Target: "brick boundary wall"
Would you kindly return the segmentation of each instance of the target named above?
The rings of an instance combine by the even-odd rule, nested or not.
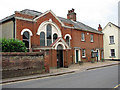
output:
[[[0,72],[2,72],[2,77],[3,79],[7,78],[11,78],[15,77],[24,76],[38,74],[49,73],[49,64],[47,62],[46,57],[44,53],[45,52],[4,52],[0,53],[2,55],[2,59],[0,65],[2,65],[2,70]]]

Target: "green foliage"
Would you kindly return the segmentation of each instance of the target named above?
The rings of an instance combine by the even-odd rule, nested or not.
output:
[[[91,63],[95,63],[95,59],[93,57],[91,60]]]
[[[5,39],[0,39],[0,49],[2,49],[2,52],[27,52],[27,50],[24,43],[22,41],[18,40],[11,39],[7,39],[3,38]]]
[[[106,60],[103,58],[100,60],[103,62]]]

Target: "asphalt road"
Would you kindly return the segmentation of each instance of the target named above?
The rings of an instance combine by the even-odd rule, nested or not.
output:
[[[111,66],[97,69],[93,70],[86,71],[82,72],[77,72],[72,74],[68,74],[64,75],[51,77],[39,79],[37,79],[25,81],[13,83],[2,85],[2,88],[112,88],[116,86],[117,84],[118,86],[118,67],[116,64],[115,66]]]

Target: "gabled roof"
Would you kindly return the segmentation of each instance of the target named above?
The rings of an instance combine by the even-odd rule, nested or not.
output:
[[[59,37],[50,45],[51,47],[57,49],[55,48],[59,42],[63,44],[64,50],[66,48],[67,49],[71,49],[68,45],[63,39],[62,37]]]
[[[105,30],[106,27],[110,24],[111,24],[117,28],[120,29],[120,27],[116,25],[111,22],[109,22],[104,28],[103,30]]]
[[[71,28],[79,30],[87,31],[101,34],[103,33],[93,28],[78,21],[74,21],[64,18],[57,16],[50,10],[49,10],[44,13],[39,12],[34,10],[25,9],[23,10],[18,12],[25,14],[27,14],[35,17],[31,20],[36,20],[40,17],[50,12],[51,12],[56,19],[63,25],[61,26],[66,26],[62,23],[66,23],[74,25],[73,26],[73,27],[68,26],[70,27],[68,28]],[[0,19],[0,23],[4,22],[5,21],[15,17],[14,13],[13,15],[7,17],[1,20]]]

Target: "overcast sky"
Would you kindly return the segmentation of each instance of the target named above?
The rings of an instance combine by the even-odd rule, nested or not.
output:
[[[118,25],[118,1],[120,0],[0,0],[0,7],[1,11],[0,16],[0,20],[14,13],[14,11],[20,11],[24,9],[28,9],[35,10],[40,12],[44,12],[48,10],[51,10],[58,16],[66,18],[67,16],[68,10],[74,8],[76,13],[77,13],[77,21],[79,21],[96,29],[97,29],[99,23],[103,27],[109,22],[111,22],[117,25]]]

